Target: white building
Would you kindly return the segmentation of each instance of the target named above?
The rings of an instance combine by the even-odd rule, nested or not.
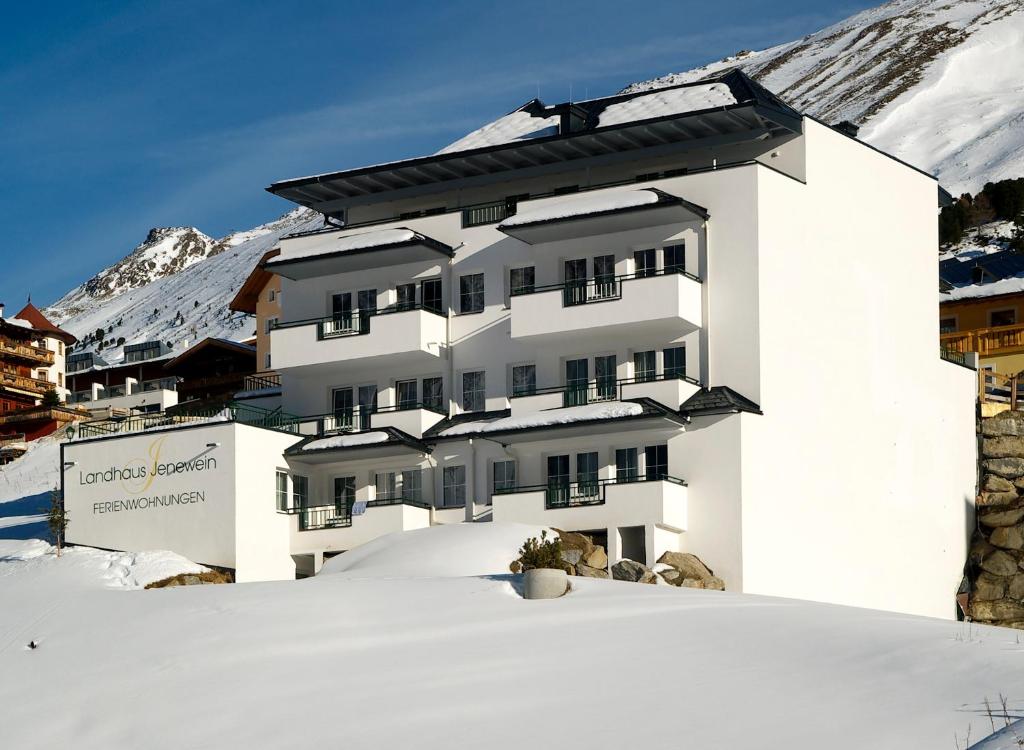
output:
[[[974,373],[940,358],[936,346],[936,180],[791,108],[738,72],[713,81],[551,107],[534,100],[432,156],[276,183],[270,191],[326,214],[324,230],[283,238],[280,254],[265,265],[282,279],[282,312],[270,340],[285,412],[302,416],[282,455],[273,464],[235,453],[252,485],[234,504],[255,504],[268,521],[231,529],[237,542],[280,531],[273,508],[287,518],[288,556],[262,569],[313,571],[329,555],[386,532],[438,523],[484,520],[519,521],[592,532],[606,541],[610,557],[653,561],[665,550],[693,551],[732,589],[951,617],[963,566],[975,492]],[[72,486],[64,476],[71,514],[88,515],[99,491]],[[96,442],[69,445],[76,466],[94,463]],[[102,520],[71,541],[105,545]],[[146,538],[189,555],[182,536]],[[204,513],[209,505],[192,504],[174,511]]]
[[[96,352],[84,351],[71,354],[67,361],[67,382],[69,389],[68,403],[89,410],[96,416],[126,415],[130,413],[144,413],[161,412],[178,403],[178,379],[162,369],[175,355],[164,342],[154,340],[125,345],[123,362],[109,363]]]

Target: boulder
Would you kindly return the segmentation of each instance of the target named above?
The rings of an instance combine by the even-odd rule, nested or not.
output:
[[[982,465],[985,471],[1009,479],[1016,479],[1024,476],[1024,458],[1014,457],[1007,457],[1003,458],[992,458],[983,460]]]
[[[593,551],[584,557],[583,562],[590,567],[603,569],[607,568],[608,562],[607,555],[603,547],[599,545],[595,545]]]
[[[1013,526],[1021,522],[1024,517],[1024,508],[1018,508],[1009,510],[992,512],[987,512],[980,514],[978,519],[980,524],[991,528],[996,527]]]
[[[1001,599],[1005,596],[1006,590],[1006,579],[986,573],[982,573],[975,582],[971,597],[973,601],[991,601]]]
[[[581,563],[576,566],[576,575],[583,577],[599,578],[606,579],[610,578],[611,576],[605,568],[597,568]]]
[[[689,553],[673,552],[665,552],[658,558],[657,562],[667,564],[678,570],[687,578],[704,579],[713,576],[713,572],[695,555]]]
[[[1000,548],[1012,550],[1019,550],[1024,548],[1024,533],[1021,526],[1003,526],[994,528],[989,538],[990,543],[995,546]]]
[[[558,534],[560,539],[563,552],[570,550],[579,550],[582,558],[588,555],[593,551],[594,547],[591,539],[585,535],[577,532],[567,532],[556,528],[554,529]]]
[[[581,550],[572,548],[568,549],[563,547],[561,554],[562,561],[573,566],[577,565],[580,561],[583,555]]]
[[[984,558],[996,551],[997,548],[993,545],[980,533],[976,532],[971,544],[969,552],[969,560],[975,565],[979,565]]]
[[[1018,572],[1017,558],[1007,552],[1002,550],[998,550],[984,558],[981,562],[980,567],[985,571],[994,575],[1001,576],[1011,576]]]
[[[695,578],[684,578],[679,585],[682,587],[691,588],[701,589],[705,588],[704,580]]]
[[[1006,599],[988,601],[972,601],[970,609],[973,619],[991,621],[1024,620],[1024,604]]]
[[[994,474],[986,474],[981,487],[984,492],[1014,492],[1015,484],[1006,479]]]
[[[1024,476],[1013,481],[1013,485],[1018,492],[1024,491]],[[993,475],[988,475],[991,476]]]
[[[984,437],[1015,436],[1024,436],[1024,412],[1018,411],[1006,411],[994,417],[981,420],[981,432]]]
[[[611,575],[613,579],[635,582],[639,581],[647,574],[653,575],[653,572],[647,566],[635,561],[627,559],[623,559],[611,566]]]
[[[990,458],[995,459],[1013,457],[1024,458],[1024,437],[1014,436],[1006,436],[1002,437],[997,437],[985,438],[982,442],[982,455],[986,458]]]
[[[703,581],[705,589],[712,590],[725,591],[725,585],[724,580],[716,576],[712,576]]]
[[[1008,598],[1020,601],[1024,599],[1024,574],[1019,573],[1011,579],[1006,591],[1006,595]]]
[[[669,583],[677,586],[682,583],[684,576],[679,570],[670,566],[664,566],[664,568],[656,571],[661,577]]]
[[[1014,491],[1009,492],[983,492],[979,494],[976,500],[976,504],[980,507],[990,507],[1010,505],[1018,499],[1018,494]]]

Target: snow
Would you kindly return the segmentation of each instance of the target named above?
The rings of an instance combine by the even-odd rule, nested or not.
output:
[[[1024,719],[1013,720],[1019,712],[1003,714],[1001,705],[993,705],[993,711],[996,715],[994,720],[997,724],[1001,722],[1005,725],[993,735],[977,744],[971,746],[970,750],[1020,750],[1024,745]]]
[[[437,152],[437,154],[442,154],[500,145],[513,142],[558,134],[560,117],[556,115],[545,118],[535,117],[524,111],[519,110],[508,114],[472,132]]]
[[[641,414],[643,410],[641,405],[636,403],[611,401],[601,403],[547,410],[519,417],[506,417],[490,420],[463,422],[439,431],[441,437],[548,426],[571,423],[634,416]]]
[[[235,399],[242,399],[251,398],[259,396],[266,396],[281,395],[282,391],[281,386],[274,386],[261,389],[239,391],[234,394]]]
[[[1024,274],[1013,277],[999,280],[994,282],[956,287],[946,293],[940,293],[940,301],[944,302],[1014,293],[1024,292]]]
[[[2,318],[5,322],[15,326],[28,329],[32,329],[33,327],[31,323],[25,320],[18,318]]]
[[[406,228],[391,228],[344,236],[318,246],[288,250],[266,264],[271,267],[281,262],[339,252],[361,250],[388,245],[425,239],[422,235]]]
[[[784,748],[788,750],[894,750],[955,747],[952,737],[979,739],[992,731],[983,704],[1009,694],[1011,712],[1019,712],[1024,694],[1024,654],[1016,631],[799,601],[580,578],[562,599],[532,602],[521,599],[503,565],[533,529],[474,524],[441,526],[382,539],[328,562],[322,575],[303,581],[130,590],[104,567],[114,553],[77,550],[58,561],[37,543],[0,543],[0,692],[5,747],[148,748],[219,747],[223,750],[330,746],[444,748],[603,747]],[[553,689],[537,689],[554,674]]]
[[[658,195],[650,190],[642,189],[640,190],[626,191],[576,198],[550,204],[522,212],[506,219],[498,225],[498,229],[551,220],[600,213],[658,203]]]
[[[0,467],[0,539],[40,537],[46,534],[45,513],[51,502],[50,491],[60,485],[60,440],[55,434],[27,443],[27,450],[22,456],[10,463]]]
[[[727,85],[722,83],[709,84],[666,90],[640,96],[608,106],[599,116],[598,127],[602,127],[714,108],[733,104],[737,101]]]
[[[344,434],[315,440],[303,446],[303,450],[320,450],[324,449],[359,446],[386,442],[390,437],[387,432],[378,431]]]

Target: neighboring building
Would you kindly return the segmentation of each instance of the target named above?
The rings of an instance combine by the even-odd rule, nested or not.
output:
[[[98,353],[86,351],[72,353],[67,360],[67,382],[71,391],[68,402],[89,410],[96,416],[111,416],[121,414],[159,412],[178,404],[178,379],[165,370],[165,365],[176,355],[161,341],[146,341],[124,346],[124,361],[114,364],[107,363]]]
[[[246,378],[256,372],[256,349],[253,345],[217,338],[207,338],[170,360],[164,367],[165,374],[178,378],[179,409],[205,408],[227,403],[234,400],[235,393],[246,389]]]
[[[266,269],[266,263],[280,254],[280,249],[276,248],[264,254],[229,305],[229,309],[255,316],[255,343],[257,355],[257,373],[264,376],[274,375],[270,343],[270,329],[281,317],[281,278]]]
[[[51,323],[30,301],[14,318],[5,318],[3,314],[4,306],[0,303],[0,414],[39,405],[46,391],[53,389],[62,402],[66,399],[68,392],[65,382],[65,348],[76,341],[74,336]]]
[[[1013,375],[1024,371],[1024,255],[1009,250],[978,256],[974,254],[947,259],[940,263],[940,338],[943,347],[956,352],[975,352],[979,354],[981,365],[1003,375]]]
[[[739,72],[715,80],[550,107],[535,100],[432,156],[278,183],[269,190],[347,225],[286,237],[265,269],[281,277],[282,309],[270,341],[286,414],[222,414],[230,422],[70,443],[65,449],[65,496],[72,514],[71,541],[117,548],[167,547],[201,562],[236,567],[241,581],[317,571],[323,558],[384,533],[439,523],[494,519],[592,532],[605,541],[612,561],[626,557],[652,562],[666,550],[693,551],[735,590],[951,617],[966,555],[975,491],[974,372],[941,359],[935,349],[934,269],[936,186],[934,179],[789,107]],[[851,223],[848,210],[869,196],[871,218]]]

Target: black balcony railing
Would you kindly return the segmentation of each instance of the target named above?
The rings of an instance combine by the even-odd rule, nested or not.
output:
[[[354,310],[319,318],[305,319],[285,322],[279,321],[272,323],[271,330],[283,329],[311,325],[317,326],[317,338],[321,340],[325,339],[370,333],[372,319],[379,316],[411,311],[420,310],[444,317],[445,313],[434,305],[418,303],[404,302],[378,309]]]
[[[537,395],[562,393],[562,407],[576,406],[605,401],[623,400],[623,387],[636,384],[680,380],[700,387],[700,381],[680,373],[670,373],[630,378],[589,381],[587,384],[556,386],[523,390],[509,394],[508,398],[513,399]]]
[[[297,512],[299,531],[306,531],[322,529],[351,527],[352,523],[351,504],[340,507],[331,505],[326,506],[303,508]]]
[[[243,391],[257,391],[278,388],[281,386],[280,375],[276,373],[263,375],[249,375],[245,376],[243,387]]]
[[[398,496],[394,497],[388,497],[376,498],[365,503],[367,508],[392,506],[399,505],[405,505],[429,510],[430,504],[421,500],[403,496]]]
[[[511,290],[511,296],[522,296],[541,292],[561,290],[564,307],[621,299],[623,282],[638,279],[669,275],[681,275],[700,283],[700,278],[680,268],[672,268],[644,271],[637,273],[567,281],[561,283],[515,289]]]
[[[678,478],[659,472],[651,472],[650,475],[642,475],[626,478],[593,479],[573,482],[556,480],[540,485],[527,485],[495,490],[494,494],[498,495],[543,492],[545,497],[545,509],[554,509],[605,504],[607,489],[610,486],[656,481],[667,482],[681,486],[686,486],[686,482]]]

